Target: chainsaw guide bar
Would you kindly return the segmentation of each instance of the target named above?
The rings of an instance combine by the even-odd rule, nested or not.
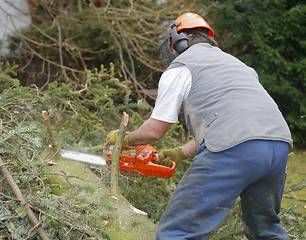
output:
[[[99,156],[90,154],[82,153],[74,151],[66,150],[61,149],[60,152],[61,156],[66,159],[77,161],[89,164],[105,166],[106,164],[106,160],[103,158]]]

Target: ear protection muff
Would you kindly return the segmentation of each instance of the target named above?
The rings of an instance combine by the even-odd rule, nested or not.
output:
[[[175,21],[172,21],[170,25],[169,33],[171,41],[170,39],[170,42],[171,46],[174,50],[180,54],[184,52],[188,47],[188,38],[186,34],[182,33],[177,33],[177,26],[181,25]]]

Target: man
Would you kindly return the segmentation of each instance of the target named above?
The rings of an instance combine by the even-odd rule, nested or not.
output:
[[[289,148],[293,144],[289,129],[276,104],[259,82],[256,72],[234,57],[220,50],[213,39],[214,32],[203,18],[193,13],[185,13],[171,23],[167,38],[161,46],[160,50],[169,66],[160,79],[156,104],[151,117],[141,125],[139,129],[127,134],[124,140],[125,146],[151,143],[158,140],[163,136],[173,123],[178,121],[178,114],[182,104],[184,107],[185,119],[188,130],[195,138],[183,146],[173,149],[162,150],[159,154],[161,164],[171,166],[169,159],[174,161],[178,164],[183,160],[190,157],[194,157],[191,165],[184,175],[172,196],[159,224],[156,239],[163,240],[178,239],[208,239],[210,233],[218,227],[231,210],[236,200],[240,195],[244,222],[247,228],[246,235],[248,239],[288,239],[286,232],[280,224],[280,220],[278,216],[286,175],[286,167]],[[110,132],[107,138],[107,145],[114,144],[118,130]]]

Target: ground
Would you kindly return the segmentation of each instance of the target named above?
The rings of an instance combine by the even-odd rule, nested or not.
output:
[[[306,196],[305,186],[306,178],[305,174],[306,170],[306,149],[302,150],[296,150],[290,153],[289,155],[287,169],[287,179],[286,183],[284,196],[282,204],[282,208],[286,209],[293,205],[297,206],[296,207],[296,211],[300,213],[304,216],[306,216]],[[287,191],[294,186],[301,190],[292,191]]]

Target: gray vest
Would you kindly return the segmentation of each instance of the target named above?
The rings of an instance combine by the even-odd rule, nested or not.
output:
[[[255,139],[278,140],[288,142],[292,148],[293,143],[288,126],[276,104],[259,82],[257,74],[253,69],[247,66],[236,58],[207,43],[200,43],[190,47],[176,58],[171,64],[168,69],[180,65],[186,65],[190,70],[192,77],[192,86],[188,97],[184,104],[185,121],[190,134],[194,136],[198,145],[205,141],[206,146],[210,151],[217,152],[225,150],[245,141]]]

